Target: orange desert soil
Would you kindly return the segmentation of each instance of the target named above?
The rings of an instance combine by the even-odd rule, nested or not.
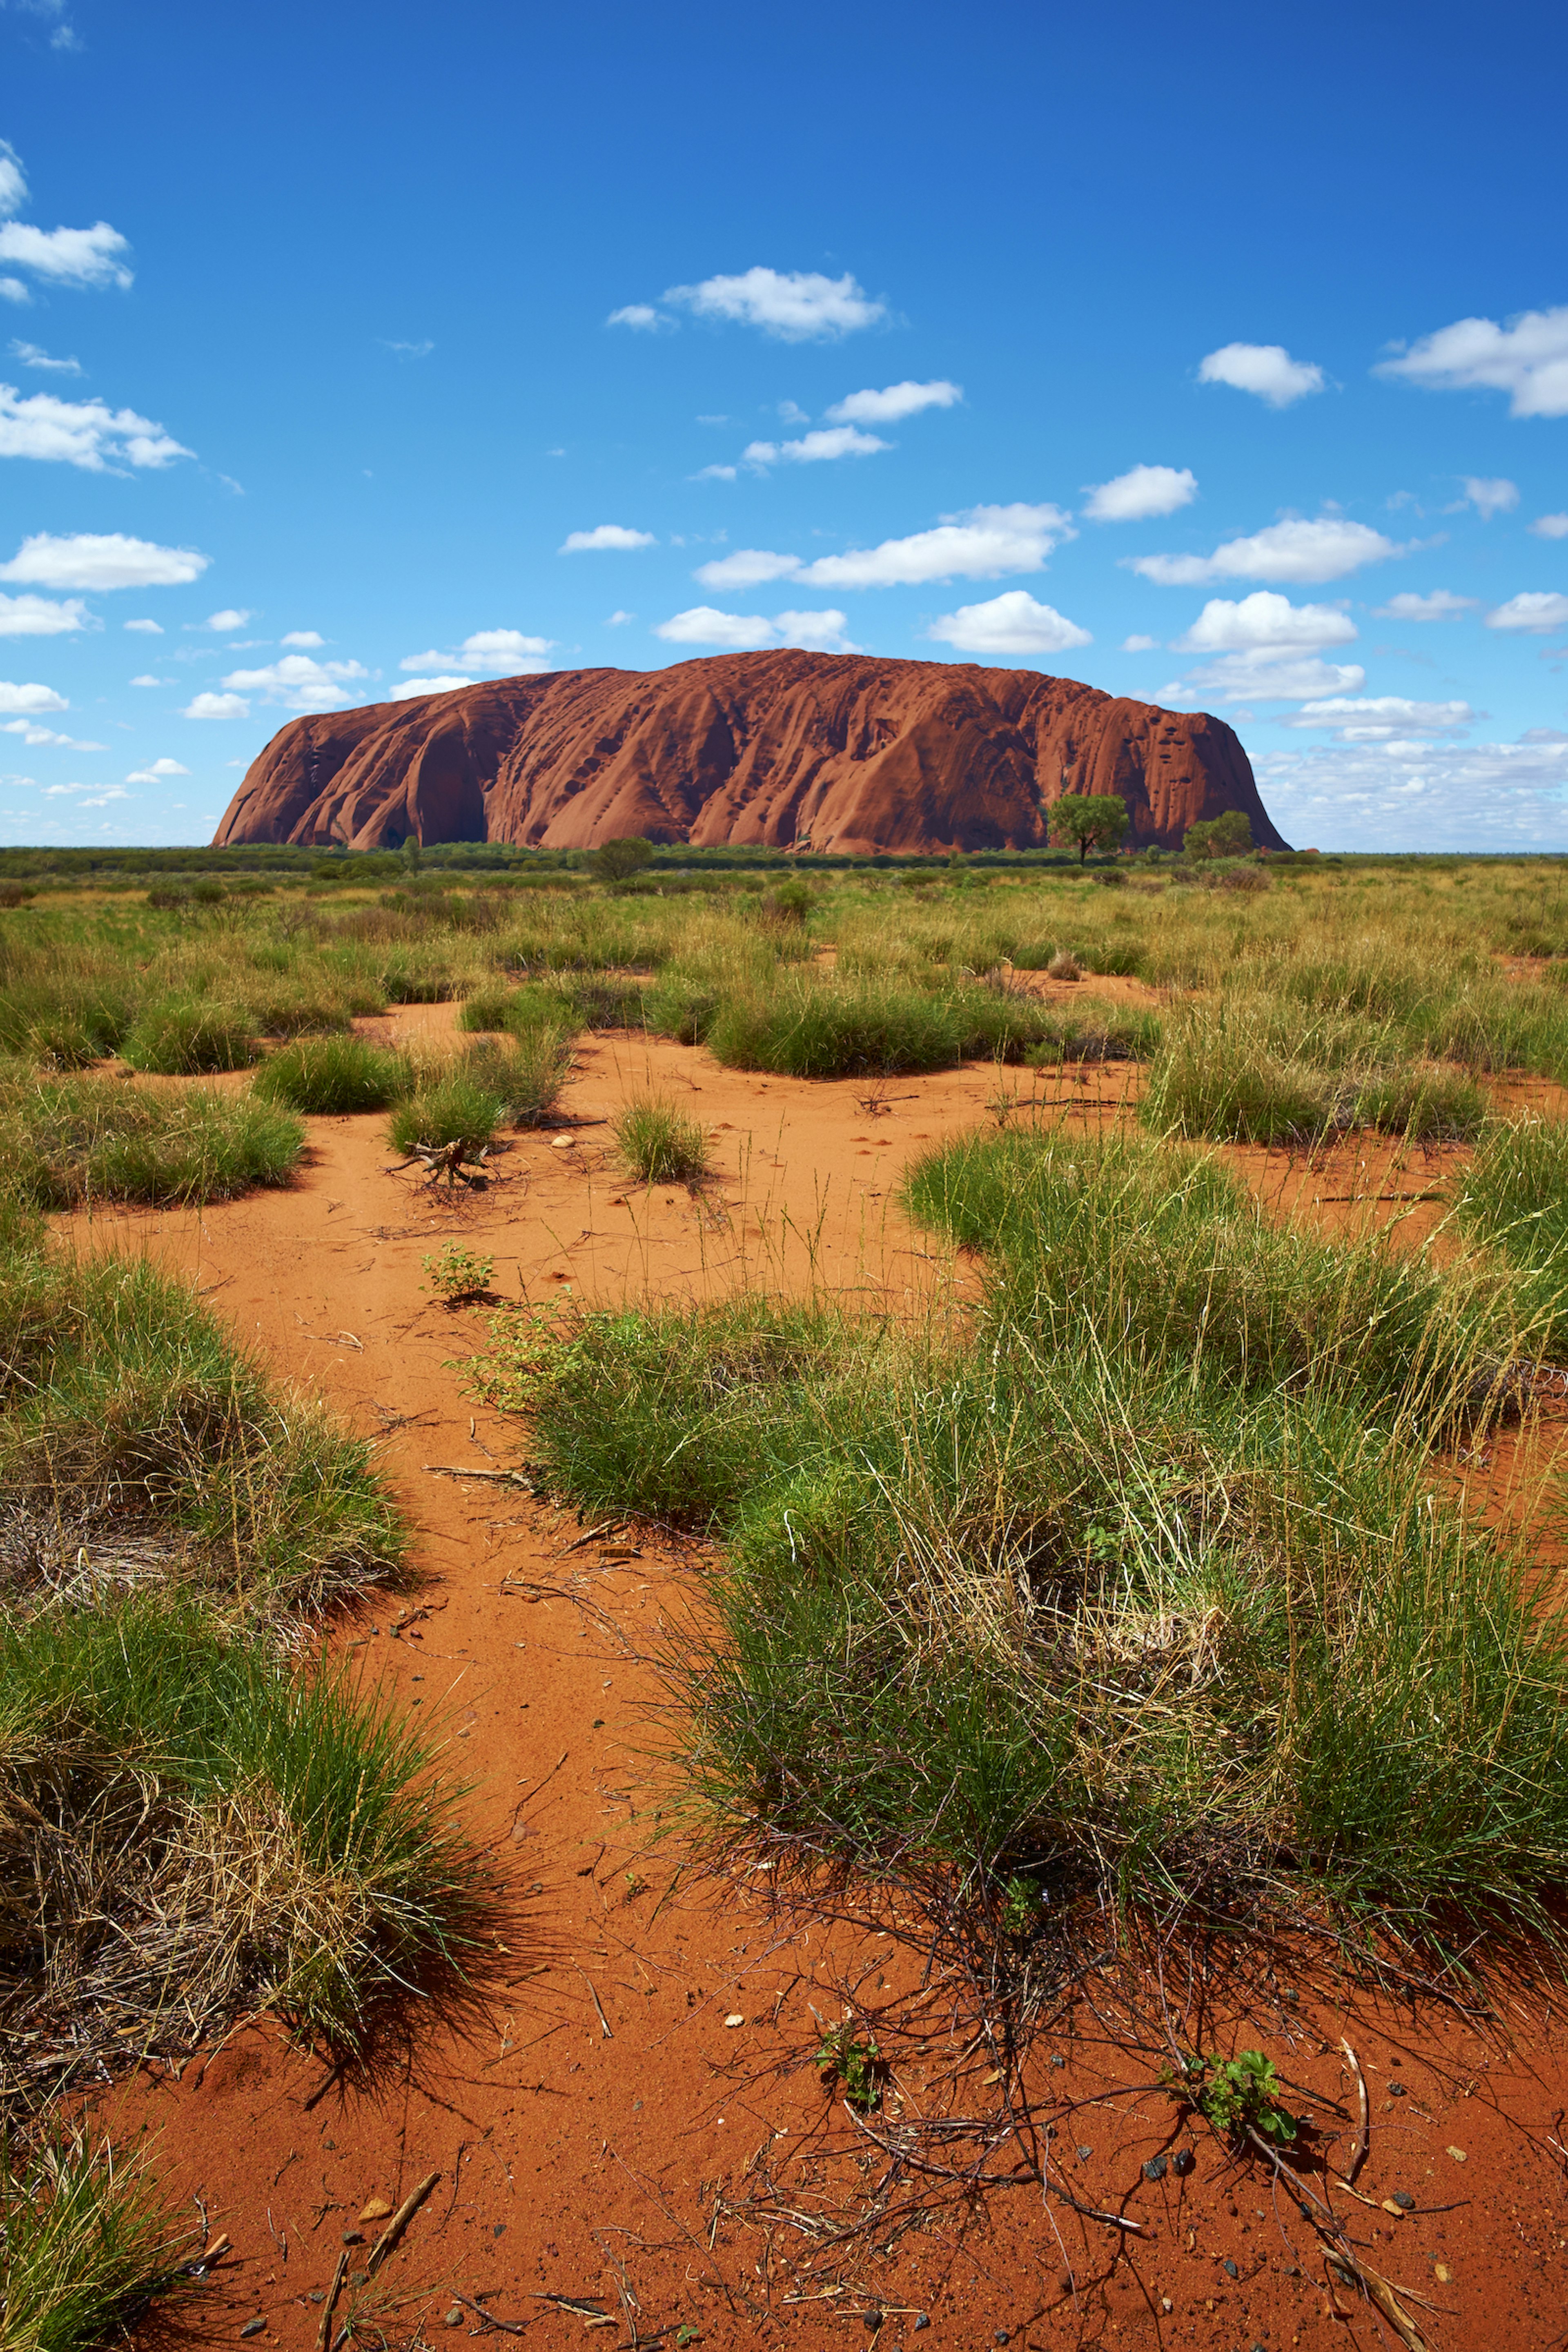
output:
[[[632,1527],[587,1531],[513,1485],[435,1474],[429,1465],[498,1472],[519,1455],[519,1426],[470,1405],[450,1364],[483,1343],[483,1319],[440,1309],[421,1288],[420,1257],[454,1234],[493,1256],[501,1296],[682,1298],[753,1279],[798,1289],[812,1280],[902,1314],[934,1313],[977,1285],[898,1209],[898,1175],[919,1147],[982,1121],[999,1082],[988,1068],[889,1082],[874,1115],[862,1083],[810,1084],[722,1071],[702,1052],[620,1035],[583,1041],[569,1133],[519,1137],[488,1193],[451,1196],[390,1172],[381,1118],[316,1119],[297,1185],[205,1210],[59,1219],[82,1244],[146,1249],[195,1281],[237,1338],[383,1444],[384,1471],[408,1514],[424,1582],[412,1597],[374,1596],[335,1638],[389,1706],[420,1710],[470,1789],[463,1810],[517,1896],[463,2014],[423,2013],[367,2080],[342,2078],[261,2019],[174,2074],[143,2063],[101,2101],[122,2146],[146,2133],[162,2178],[234,2245],[178,2327],[190,2343],[315,2347],[338,2255],[350,2258],[331,2340],[352,2314],[359,2344],[524,2332],[536,2346],[780,2342],[1240,2347],[1394,2343],[1392,2329],[1331,2274],[1295,2196],[1180,2114],[1163,2090],[1152,1989],[1111,1963],[1083,1977],[1027,2066],[1034,2129],[994,2120],[1005,2084],[941,1975],[927,1983],[901,1938],[774,1917],[764,1888],[683,1879],[658,1826],[647,1765],[660,1630],[701,1603],[705,1555]],[[1568,2054],[1549,1974],[1522,1968],[1490,2005],[1357,1990],[1306,1952],[1278,1950],[1247,1983],[1167,1975],[1163,1993],[1191,2046],[1268,2049],[1320,2134],[1308,2181],[1348,2220],[1362,2263],[1394,2282],[1420,2339],[1443,2352],[1522,2352],[1562,2339]],[[718,1175],[703,1195],[624,1183],[603,1119],[651,1083],[710,1127]],[[847,1983],[890,2062],[887,2097],[864,2125],[820,2083],[812,2053]],[[1278,1154],[1237,1155],[1266,1193],[1421,1190],[1422,1178],[1348,1148],[1308,1169]],[[1004,1082],[1108,1119],[1131,1080],[1115,1067]],[[440,2179],[375,2280],[363,2284],[373,2202],[394,2206],[431,2172]],[[1353,2199],[1330,2180],[1346,2166],[1358,2099],[1342,2034],[1357,2053],[1370,2094],[1370,2149]],[[934,2113],[978,2121],[942,2147],[917,2126]],[[968,2197],[948,2178],[984,2152],[991,2189]],[[405,1010],[386,1029],[448,1027],[450,1007]]]

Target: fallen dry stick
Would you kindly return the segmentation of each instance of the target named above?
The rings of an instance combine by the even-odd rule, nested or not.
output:
[[[426,1465],[422,1466],[427,1475],[437,1475],[510,1484],[527,1488],[528,1483],[520,1473],[480,1466]]]
[[[346,2273],[349,2256],[346,2249],[340,2253],[336,2268],[321,2316],[317,2339],[318,2352],[325,2352],[330,2340],[332,2319]]]
[[[1359,2121],[1356,2139],[1352,2147],[1346,2182],[1347,2187],[1353,2183],[1368,2151],[1369,2138],[1369,2098],[1364,2076],[1357,2055],[1346,2039],[1342,2036],[1342,2044],[1356,2079],[1359,2105]]]
[[[429,2174],[417,2185],[394,2214],[371,2252],[367,2265],[368,2273],[373,2275],[395,2246],[416,2211],[442,2178],[442,2173],[438,2170]]]

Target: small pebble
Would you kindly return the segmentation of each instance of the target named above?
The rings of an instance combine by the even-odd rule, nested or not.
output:
[[[1050,2063],[1053,2067],[1065,2069],[1066,2062],[1065,2056],[1058,2053],[1053,2053]]]
[[[1181,2148],[1174,2151],[1172,2161],[1176,2174],[1184,2178],[1192,2173],[1195,2166],[1195,2154],[1191,2148]]]
[[[242,2338],[249,2338],[262,2332],[267,2327],[267,2322],[264,2316],[258,2315],[248,2322],[242,2327],[240,2334]]]
[[[1168,2168],[1167,2158],[1163,2153],[1145,2162],[1142,2167],[1143,2177],[1152,2183],[1163,2179]]]
[[[1238,2279],[1239,2275],[1238,2267],[1233,2260],[1226,2258],[1222,2264],[1223,2269],[1227,2276],[1234,2281]]]
[[[914,2328],[917,2333],[930,2327],[931,2322],[928,2315],[922,2312],[917,2315],[914,2323]]]
[[[868,2333],[876,2333],[883,2324],[883,2314],[879,2311],[872,2311],[863,2315],[863,2325]]]
[[[1092,2155],[1092,2148],[1087,2146],[1078,2146],[1076,2152],[1080,2162],[1088,2162]]]
[[[1406,2095],[1406,2086],[1402,2083],[1395,2081],[1391,2081],[1388,2085],[1390,2096],[1400,2097]]]
[[[1173,2309],[1173,2299],[1167,2296],[1162,2299],[1162,2311],[1168,2315]]]
[[[449,2328],[462,2326],[465,2315],[461,2307],[454,2305],[445,2315],[444,2325]]]
[[[364,2232],[355,2228],[342,2232],[341,2242],[346,2247],[365,2243]]]
[[[1010,2332],[1005,2329],[999,2329],[994,2332],[994,2341],[999,2346],[1006,2346],[1010,2341]]]
[[[1407,2212],[1414,2210],[1415,2202],[1415,2198],[1407,2192],[1396,2191],[1393,2193],[1391,2201],[1396,2205],[1404,2211]]]

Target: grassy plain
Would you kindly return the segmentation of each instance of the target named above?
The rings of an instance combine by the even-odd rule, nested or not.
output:
[[[201,1202],[291,1181],[310,1116],[374,1117],[399,1150],[479,1149],[505,1128],[554,1120],[577,1034],[639,1028],[762,1074],[868,1084],[959,1065],[1133,1064],[1135,1114],[1099,1139],[1026,1118],[934,1152],[907,1171],[909,1213],[984,1270],[979,1310],[916,1332],[825,1297],[497,1316],[485,1379],[546,1491],[586,1511],[647,1513],[720,1547],[711,1614],[668,1665],[682,1818],[716,1859],[769,1864],[784,1882],[905,1888],[989,1946],[1008,1982],[1047,1990],[1072,1916],[1316,1927],[1441,1959],[1521,1928],[1550,1941],[1568,1872],[1568,1642],[1540,1538],[1461,1509],[1447,1465],[1533,1412],[1563,1343],[1564,1128],[1508,1109],[1511,1077],[1568,1084],[1568,893],[1553,862],[1277,860],[1189,871],[1173,861],[873,863],[792,872],[675,852],[619,889],[568,862],[255,857],[87,870],[11,855],[0,887],[0,1867],[9,1920],[0,1983],[1,2100],[7,2347],[87,2347],[179,2272],[150,2186],[82,2134],[74,2103],[86,2060],[123,2059],[126,2014],[170,2057],[258,2003],[348,2056],[365,2053],[403,1986],[461,1968],[490,1895],[431,1749],[320,1654],[321,1625],[402,1568],[405,1538],[363,1444],[276,1387],[190,1293],[138,1260],[70,1255],[39,1217],[76,1204]],[[1419,1149],[1472,1147],[1452,1219],[1419,1251],[1370,1232],[1323,1240],[1265,1213],[1223,1158],[1231,1145],[1315,1146],[1363,1129]],[[653,1098],[627,1107],[616,1139],[635,1174],[701,1184],[703,1136]],[[458,1002],[455,1047],[409,1054],[353,1027],[393,1005]]]

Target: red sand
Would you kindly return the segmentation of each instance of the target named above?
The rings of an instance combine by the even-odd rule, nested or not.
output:
[[[353,2301],[366,2245],[353,2243],[346,2312],[398,2343],[443,2326],[489,2333],[475,2305],[540,2342],[674,2343],[683,2324],[716,2347],[797,2336],[890,2343],[1281,2347],[1394,2341],[1369,2307],[1326,2284],[1321,2245],[1259,2160],[1237,2166],[1205,2127],[1183,2126],[1160,2083],[1160,2034],[1122,2009],[1135,1985],[1092,1973],[1028,2069],[1037,2126],[1054,2125],[1052,2173],[1081,2204],[1139,2220],[1137,2234],[1083,2219],[1026,2179],[965,2202],[931,2166],[972,2161],[973,2139],[941,2154],[910,2130],[928,2111],[991,2118],[1000,2095],[988,2053],[951,2038],[940,1984],[917,2011],[914,1965],[891,1939],[775,1926],[762,1891],[680,1882],[673,1848],[652,1844],[647,1766],[658,1629],[701,1599],[702,1554],[622,1532],[596,1538],[512,1486],[434,1475],[426,1465],[504,1466],[519,1450],[519,1429],[466,1402],[451,1363],[482,1343],[482,1320],[447,1313],[421,1290],[420,1257],[454,1234],[495,1256],[498,1292],[666,1298],[727,1287],[746,1273],[925,1311],[973,1286],[896,1208],[895,1180],[918,1146],[975,1123],[998,1084],[989,1069],[893,1082],[872,1116],[862,1086],[745,1077],[679,1046],[586,1039],[569,1114],[591,1121],[651,1081],[709,1125],[720,1175],[704,1200],[622,1183],[604,1127],[521,1139],[490,1192],[453,1197],[390,1173],[380,1118],[315,1120],[298,1186],[193,1213],[129,1213],[59,1222],[90,1243],[147,1248],[195,1280],[237,1337],[384,1444],[385,1472],[416,1528],[426,1611],[390,1637],[403,1603],[380,1598],[340,1634],[391,1703],[422,1709],[472,1785],[466,1816],[521,1894],[481,2003],[465,2018],[422,2017],[370,2086],[345,2084],[262,2021],[172,2079],[143,2066],[104,2102],[118,2138],[155,2133],[155,2168],[235,2245],[184,2325],[193,2344],[228,2343],[259,2315],[258,2345],[313,2347],[336,2257],[373,2197],[395,2204],[429,2171],[442,2178],[379,2277]],[[1167,1982],[1172,2009],[1192,2045],[1268,2049],[1344,2165],[1355,2098],[1340,2034],[1358,2051],[1372,2095],[1362,2204],[1325,2183],[1365,2262],[1394,2280],[1432,2347],[1531,2352],[1559,2338],[1568,2225],[1568,2056],[1547,1981],[1521,1982],[1485,2022],[1442,2000],[1369,2000],[1279,1959],[1236,2008]],[[890,2094],[865,2128],[822,2086],[810,2056],[845,1980],[882,2022]],[[1109,1117],[1129,1075],[1110,1068],[1039,1086]],[[1144,2161],[1191,2146],[1194,2168],[1147,2180]],[[1240,1155],[1267,1191],[1279,1188],[1284,1155]],[[395,1027],[446,1025],[448,1008],[411,1008]],[[1004,2135],[987,2164],[1001,2178],[1021,2158]],[[834,2237],[870,2209],[885,2217],[865,2236]]]

